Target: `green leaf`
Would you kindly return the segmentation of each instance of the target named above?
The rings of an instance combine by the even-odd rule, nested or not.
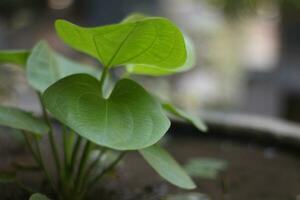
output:
[[[175,68],[169,67],[171,68],[160,68],[154,65],[136,64],[130,64],[126,66],[126,69],[129,73],[134,74],[146,75],[155,76],[169,75],[171,74],[183,72],[189,70],[194,67],[196,62],[194,46],[191,40],[186,36],[184,37],[185,41],[185,44],[187,52],[187,57],[186,62],[182,65]]]
[[[81,27],[64,20],[57,20],[55,24],[57,33],[64,42],[77,50],[88,54],[98,59],[105,66],[109,67],[124,64],[144,64],[157,66],[157,68],[168,69],[176,68],[186,62],[186,54],[185,43],[181,32],[172,22],[167,19],[158,17],[149,17],[139,20],[135,20],[123,23],[92,28]]]
[[[176,107],[170,103],[162,103],[163,108],[167,111],[176,116],[183,119],[184,120],[192,124],[198,129],[203,132],[206,132],[207,130],[207,126],[205,124],[199,117],[191,115],[180,109]]]
[[[185,167],[186,171],[188,172],[190,176],[194,177],[211,179],[215,179],[220,171],[224,170],[227,168],[228,164],[226,161],[220,159],[206,158],[194,158],[187,163]]]
[[[65,57],[55,52],[50,48],[46,42],[40,41],[34,48],[28,60],[27,67],[27,77],[29,82],[32,87],[41,92],[42,92],[53,83],[62,78],[69,75],[79,73],[85,73],[90,74],[95,76],[99,76],[100,72],[93,68],[88,66],[83,65],[68,59]]]
[[[2,50],[4,51],[0,51],[0,63],[7,63],[19,65],[23,67],[25,67],[27,61],[28,55],[29,57],[30,52],[25,50]]]
[[[16,173],[14,172],[7,172],[1,171],[0,174],[0,183],[11,183],[15,181],[16,177]]]
[[[31,132],[35,134],[40,135],[48,132],[49,128],[48,127],[44,122],[37,118],[32,115],[32,114],[19,109],[10,107],[0,106],[0,125],[7,126],[11,128],[19,129]]]
[[[171,195],[166,198],[166,200],[210,200],[210,199],[207,195],[199,193],[186,193],[188,194],[183,194]]]
[[[32,195],[31,195],[29,199],[30,200],[50,200],[48,197],[40,193],[36,193]]]
[[[169,153],[159,146],[157,145],[153,145],[153,146],[140,150],[139,151],[144,158],[154,169],[158,174],[171,183],[179,187],[186,189],[194,189],[196,186],[192,180],[176,161],[171,157]]]
[[[83,137],[97,144],[119,150],[141,149],[156,143],[166,132],[170,126],[170,122],[163,112],[160,104],[139,85],[134,81],[127,79],[120,80],[116,85],[108,99],[103,98],[101,94],[101,89],[100,82],[92,76],[81,74],[76,75],[72,75],[60,80],[48,88],[43,95],[43,100],[48,110],[58,119],[67,125]]]

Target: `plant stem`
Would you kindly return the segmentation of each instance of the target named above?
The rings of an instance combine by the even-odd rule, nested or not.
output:
[[[104,92],[104,87],[105,81],[109,71],[109,67],[104,67],[104,68],[101,74],[100,80],[101,92],[102,97]]]
[[[99,153],[95,159],[89,166],[85,172],[82,180],[79,186],[79,192],[82,188],[86,183],[90,175],[93,170],[97,165],[97,164],[99,161],[99,160],[106,151],[108,149],[103,149],[103,150],[99,152]]]
[[[77,175],[75,181],[75,191],[77,191],[81,183],[82,177],[86,164],[88,160],[92,145],[93,144],[89,141],[86,141],[86,143],[81,157],[80,162],[78,169]]]
[[[70,174],[73,174],[74,169],[77,156],[79,150],[81,145],[82,140],[81,136],[78,136],[74,147],[72,153],[70,167]]]
[[[49,138],[52,152],[55,162],[55,163],[57,170],[58,177],[61,177],[61,172],[60,161],[57,148],[56,145],[54,137],[54,133],[52,125],[50,121],[46,110],[44,105],[42,101],[41,93],[38,93],[40,104],[42,109],[43,115],[45,121],[49,127]]]
[[[35,152],[33,147],[30,142],[30,140],[26,132],[23,132],[24,138],[29,150],[34,158],[36,162],[40,167],[43,171],[46,177],[49,181],[53,189],[53,190],[57,192],[57,190],[55,186],[54,182],[51,178],[51,177],[44,164],[42,158],[39,146],[36,138],[34,138],[34,144],[35,142],[37,152]]]
[[[87,188],[90,189],[102,178],[105,174],[113,169],[124,156],[125,156],[126,152],[121,152],[119,156],[117,157],[115,161],[114,161],[108,166],[98,175],[93,179],[92,179]]]
[[[66,128],[63,124],[62,130],[63,128],[63,142],[64,158],[64,169],[68,169],[67,168],[69,164],[68,162],[67,143],[67,137]]]
[[[71,174],[69,172],[71,162],[72,150],[72,145],[74,145],[74,136],[75,136],[73,132],[70,132],[68,135],[67,128],[65,125],[62,125],[63,133],[63,138],[64,156],[64,169],[66,172],[66,174]]]

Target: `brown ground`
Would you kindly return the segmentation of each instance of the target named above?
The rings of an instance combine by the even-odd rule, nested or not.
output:
[[[263,145],[252,142],[248,140],[241,141],[224,137],[215,137],[213,135],[206,137],[194,137],[188,136],[184,138],[181,136],[166,139],[166,147],[181,163],[185,163],[189,159],[195,157],[210,157],[226,159],[229,163],[229,167],[224,174],[226,178],[229,188],[229,192],[225,197],[226,200],[296,200],[296,196],[300,193],[300,160],[296,150],[292,151],[287,151],[273,144]],[[161,180],[156,174],[142,159],[138,154],[133,153],[126,156],[125,160],[119,168],[119,178],[110,180],[103,180],[94,191],[91,199],[112,200],[160,200],[168,194],[181,193],[186,192],[176,188]],[[28,160],[28,154],[23,152],[22,148],[6,136],[0,135],[0,168],[7,166],[12,158],[18,158],[24,160]],[[219,180],[215,180],[195,179],[198,186],[196,191],[207,194],[214,200],[222,200],[222,192]],[[0,184],[0,199],[27,199],[25,194],[13,184]],[[33,186],[40,185],[40,174],[33,174],[24,178]]]

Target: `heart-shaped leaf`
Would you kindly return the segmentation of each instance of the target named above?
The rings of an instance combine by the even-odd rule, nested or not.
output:
[[[164,109],[177,117],[178,117],[192,124],[199,130],[203,132],[205,132],[207,131],[207,127],[206,125],[199,117],[189,114],[182,110],[176,107],[170,103],[162,103]]]
[[[182,65],[177,67],[161,68],[154,65],[138,64],[130,64],[126,66],[126,70],[130,73],[135,74],[145,75],[156,76],[169,75],[171,74],[183,72],[188,70],[194,67],[196,62],[194,46],[191,40],[186,36],[184,37],[185,41],[185,44],[187,53],[187,57],[186,62]]]
[[[144,158],[154,169],[157,173],[171,183],[179,187],[186,189],[194,189],[196,186],[192,180],[177,162],[173,159],[169,153],[159,146],[158,145],[154,145],[147,148],[139,150],[139,151]]]
[[[37,90],[42,92],[53,83],[62,78],[69,75],[79,73],[85,73],[90,74],[95,76],[99,76],[100,72],[92,67],[83,65],[68,59],[60,54],[56,53],[48,46],[46,42],[40,41],[34,48],[29,58],[28,59],[26,71],[28,80],[31,86]]]
[[[25,50],[3,50],[5,51],[0,51],[0,63],[8,63],[15,64],[20,66],[25,67],[27,61],[28,55],[29,57],[30,52]]]
[[[44,122],[39,119],[35,117],[30,113],[21,110],[16,108],[0,106],[0,125],[7,126],[11,128],[19,129],[31,132],[35,134],[43,134],[48,132],[49,128]]]
[[[156,66],[157,68],[168,69],[175,68],[184,64],[186,60],[186,54],[185,43],[181,32],[174,24],[165,18],[151,17],[117,24],[93,28],[86,28],[78,26],[64,20],[57,20],[55,24],[57,32],[61,39],[66,43],[77,50],[88,54],[100,60],[104,66],[110,67],[122,64],[143,64]]]
[[[48,88],[43,95],[43,100],[48,110],[58,119],[87,139],[97,144],[119,150],[127,150],[140,149],[151,145],[155,143],[165,134],[169,127],[170,123],[168,119],[165,115],[159,103],[138,84],[132,80],[126,79],[120,80],[116,85],[108,99],[103,98],[101,94],[101,89],[100,82],[95,78],[91,76],[83,74],[72,75],[60,80]]]

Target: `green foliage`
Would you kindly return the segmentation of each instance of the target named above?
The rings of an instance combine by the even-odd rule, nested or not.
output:
[[[194,189],[196,186],[189,176],[186,173],[180,166],[164,149],[157,145],[156,145],[140,150],[139,151],[144,158],[155,170],[155,171],[168,181],[173,184],[179,187],[187,189]]]
[[[184,64],[180,66],[175,68],[173,67],[168,67],[163,68],[155,66],[156,65],[136,64],[130,64],[126,65],[126,68],[129,73],[134,74],[145,75],[156,76],[169,75],[171,74],[183,72],[189,70],[195,66],[195,56],[194,47],[190,39],[186,36],[184,37],[187,55],[187,58]]]
[[[44,103],[48,109],[54,116],[77,132],[83,137],[97,144],[120,150],[131,150],[143,148],[151,145],[157,142],[166,132],[169,127],[170,123],[168,119],[164,114],[161,107],[158,102],[139,85],[134,81],[127,79],[120,80],[114,88],[110,96],[106,99],[101,96],[101,86],[98,80],[90,76],[82,74],[78,74],[64,78],[54,84],[47,89],[43,96]]]
[[[89,66],[85,66],[83,65],[68,59],[65,57],[55,52],[50,48],[46,42],[41,41],[34,47],[31,54],[28,59],[27,66],[27,77],[30,84],[33,88],[41,92],[42,92],[52,84],[58,80],[69,75],[73,74],[82,73],[86,73],[95,76],[99,76],[100,72],[93,68]]]
[[[191,160],[190,160],[185,167],[186,171],[193,177],[204,178],[211,179],[215,179],[220,171],[222,171],[226,169],[228,165],[229,164],[225,161],[220,159],[206,158],[195,158]]]
[[[156,66],[156,68],[169,69],[174,69],[184,64],[186,60],[186,51],[183,37],[180,31],[173,23],[166,19],[157,17],[150,17],[129,22],[93,28],[84,28],[63,20],[56,21],[56,29],[59,35],[64,41],[66,43],[77,50],[88,54],[98,59],[104,66],[108,67],[117,66],[123,64],[139,64]]]
[[[27,59],[30,53],[29,51],[23,50],[10,50],[6,51],[0,51],[0,63],[10,63],[18,65],[22,67],[25,67],[26,65]]]
[[[198,129],[203,132],[205,132],[207,131],[207,127],[204,122],[202,122],[199,118],[199,117],[189,114],[169,103],[163,103],[163,107],[164,109],[177,117],[178,117],[192,124]]]
[[[30,200],[50,200],[48,197],[40,193],[36,193],[32,195],[31,195],[29,199]]]
[[[133,14],[118,24],[89,28],[80,27],[64,20],[57,20],[55,24],[56,30],[63,41],[75,49],[98,59],[104,66],[102,73],[97,70],[70,60],[52,50],[46,42],[41,41],[30,51],[0,52],[0,62],[6,62],[24,66],[29,84],[39,93],[43,114],[43,121],[24,111],[14,108],[0,106],[0,125],[23,130],[24,139],[40,170],[41,169],[59,198],[64,199],[84,199],[87,193],[98,180],[111,171],[129,150],[138,150],[147,162],[153,167],[155,171],[172,184],[185,189],[192,189],[196,187],[193,181],[174,159],[162,148],[157,145],[158,141],[164,136],[171,124],[164,111],[167,111],[195,125],[199,129],[205,132],[206,126],[197,118],[190,115],[170,104],[162,104],[135,81],[128,79],[117,80],[115,85],[109,86],[105,84],[111,68],[124,65],[128,73],[159,76],[186,71],[195,65],[194,52],[192,44],[173,23],[164,18],[156,17],[149,17],[139,14]],[[45,165],[38,138],[30,136],[26,132],[38,135],[48,133],[54,163],[56,168],[57,176],[53,178]],[[59,121],[62,127],[64,159],[62,159],[54,134],[57,129],[53,127],[51,119],[48,115],[47,110]],[[37,193],[30,197],[30,200],[47,200],[47,196]],[[7,174],[0,174],[0,181],[9,181],[15,178]],[[96,156],[92,154],[96,148]],[[100,80],[96,79],[101,75]]]
[[[19,129],[31,132],[35,134],[39,135],[47,133],[49,129],[47,125],[42,121],[39,119],[35,117],[30,113],[23,111],[19,109],[10,107],[0,106],[0,125],[7,126],[11,128]]]

